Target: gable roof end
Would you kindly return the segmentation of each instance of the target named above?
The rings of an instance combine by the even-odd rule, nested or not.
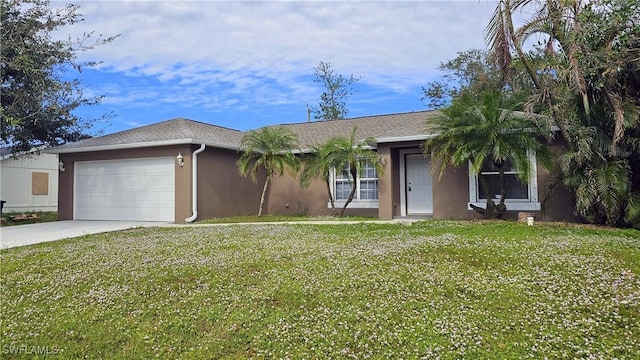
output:
[[[83,140],[73,143],[65,144],[46,151],[52,153],[67,153],[111,150],[184,144],[200,144],[233,150],[237,150],[242,136],[242,132],[235,130],[182,118],[178,118],[140,127],[107,135]]]

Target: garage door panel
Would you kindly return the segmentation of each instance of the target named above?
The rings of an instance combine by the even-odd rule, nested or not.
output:
[[[175,166],[173,157],[157,158],[99,161],[77,162],[75,170],[75,195],[74,218],[80,220],[128,220],[151,221],[174,221],[175,207]]]

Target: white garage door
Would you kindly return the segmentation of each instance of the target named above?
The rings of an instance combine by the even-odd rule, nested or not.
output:
[[[120,220],[143,221],[160,221],[173,222],[175,218],[175,169],[173,156],[165,158],[154,158],[119,160],[75,162],[74,220]]]

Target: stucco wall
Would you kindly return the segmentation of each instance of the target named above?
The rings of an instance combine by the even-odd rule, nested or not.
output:
[[[543,206],[542,210],[538,216],[540,220],[549,221],[557,221],[578,222],[582,220],[573,213],[575,204],[574,196],[561,184],[556,184],[558,175],[560,168],[550,169],[547,173],[538,163],[538,184],[540,196],[539,198]],[[561,141],[557,141],[549,147],[556,156],[560,154],[562,149],[561,145]]]
[[[275,176],[269,189],[269,199],[268,214],[277,215],[298,215],[321,216],[331,214],[331,209],[328,205],[328,196],[325,182],[320,180],[314,180],[307,188],[302,188],[299,183],[299,176],[287,174],[283,176]],[[344,215],[378,217],[378,209],[361,209],[353,208],[351,203]],[[340,211],[340,207],[335,210]]]
[[[269,195],[269,202],[268,213],[282,215],[311,215],[315,216],[319,215],[330,214],[326,206],[328,199],[325,182],[318,180],[312,181],[308,187],[302,188],[299,183],[299,178],[288,175],[280,177],[276,176],[273,180],[268,191]]]
[[[395,185],[399,182],[394,181],[394,177],[397,178],[397,166],[393,161],[391,150],[390,146],[379,146],[377,150],[381,163],[383,171],[378,174],[378,187],[379,203],[378,216],[382,219],[390,219],[394,216],[393,212],[394,194]]]
[[[483,217],[474,211],[470,211],[466,208],[469,201],[469,179],[467,167],[459,167],[457,168],[449,167],[440,176],[440,167],[441,161],[435,159],[432,168],[433,200],[433,218],[438,219],[477,219]]]
[[[326,183],[319,179],[312,181],[308,187],[302,188],[299,183],[299,176],[287,174],[281,177],[275,176],[269,190],[269,214],[322,216],[331,214]],[[383,172],[378,176],[379,209],[357,208],[355,203],[350,203],[344,215],[376,217],[387,219],[395,216],[394,211],[396,211],[399,198],[397,151],[394,152],[392,146],[383,144],[376,149],[383,162]],[[336,212],[340,211],[342,207],[337,207]]]
[[[235,215],[257,214],[264,180],[264,172],[259,175],[256,183],[240,175],[236,164],[239,154],[235,151],[208,147],[198,158],[198,220]],[[196,145],[177,145],[171,146],[70,154],[61,154],[60,158],[65,164],[66,171],[59,174],[58,199],[58,218],[62,220],[73,219],[73,194],[74,162],[87,161],[175,156],[180,152],[184,159],[184,167],[176,167],[175,222],[180,223],[192,215],[192,195],[191,191],[192,173],[192,153],[200,147]],[[331,215],[326,187],[323,180],[314,180],[307,189],[300,186],[298,175],[275,176],[268,190],[263,213],[277,215],[308,215],[312,216]],[[433,217],[437,219],[479,219],[482,215],[467,209],[469,194],[468,167],[450,168],[440,177],[437,162],[432,172],[433,188]],[[400,175],[400,151],[410,149],[418,150],[419,142],[414,143],[380,144],[377,152],[384,161],[384,171],[379,177],[379,209],[360,209],[349,206],[345,214],[386,218],[401,216]],[[548,221],[575,221],[576,217],[572,214],[573,204],[570,194],[560,186],[548,201],[544,212],[536,212],[537,218]],[[548,173],[538,166],[538,189],[540,202],[544,199],[551,180]],[[507,218],[516,218],[518,211],[508,211]]]
[[[438,164],[433,171],[434,212],[433,217],[437,219],[481,219],[482,215],[472,210],[467,210],[467,204],[469,200],[469,184],[468,167],[448,168],[440,178]],[[562,186],[555,187],[553,192],[548,197],[549,187],[552,182],[552,176],[538,161],[537,169],[538,200],[544,205],[541,211],[525,211],[534,213],[538,220],[551,221],[576,221],[580,220],[573,214],[573,202],[571,194]],[[516,219],[520,210],[509,210],[507,205],[506,219]]]
[[[255,184],[250,177],[241,177],[236,162],[240,156],[236,151],[213,148],[208,148],[198,155],[198,220],[239,215],[257,214],[259,208],[260,198],[264,181],[264,172],[260,173]],[[264,207],[266,211],[268,204],[268,200],[266,198]]]

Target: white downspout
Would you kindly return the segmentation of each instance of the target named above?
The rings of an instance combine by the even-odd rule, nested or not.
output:
[[[193,215],[185,219],[185,222],[190,223],[194,221],[198,217],[197,206],[197,194],[198,196],[197,179],[198,172],[197,163],[197,155],[205,150],[205,144],[201,144],[200,148],[193,152],[192,157],[192,213]]]

